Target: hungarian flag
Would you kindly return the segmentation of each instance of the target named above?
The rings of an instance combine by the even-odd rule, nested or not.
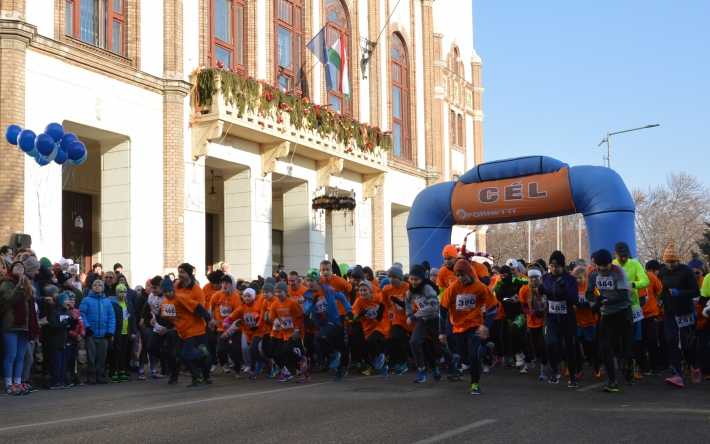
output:
[[[344,94],[346,99],[350,99],[350,87],[348,71],[348,61],[347,57],[345,37],[342,35],[328,50],[328,57],[332,65],[339,70],[338,90]]]

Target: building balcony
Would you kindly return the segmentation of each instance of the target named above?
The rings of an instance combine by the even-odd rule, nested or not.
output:
[[[386,152],[391,146],[391,135],[325,108],[312,104],[307,100],[281,91],[263,82],[240,76],[232,72],[212,68],[197,70],[193,73],[191,97],[193,141],[192,154],[195,159],[209,154],[210,142],[227,134],[260,144],[262,154],[263,174],[274,171],[276,159],[295,153],[299,155],[316,161],[319,172],[319,183],[322,174],[324,185],[328,175],[347,169],[364,175],[363,181],[371,181],[377,176],[378,187],[388,169]]]

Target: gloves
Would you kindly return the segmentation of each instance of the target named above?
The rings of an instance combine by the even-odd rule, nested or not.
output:
[[[93,330],[89,327],[85,327],[86,337],[89,337],[94,335]]]
[[[670,289],[670,295],[677,298],[679,295],[679,293],[677,289]]]
[[[291,336],[291,340],[295,342],[297,342],[300,338],[300,336],[299,331],[294,330]]]
[[[544,317],[545,311],[541,309],[537,310],[535,310],[533,314],[534,317]]]
[[[355,317],[354,316],[352,312],[347,312],[346,316],[351,320]]]
[[[561,289],[565,289],[566,288],[566,284],[563,279],[562,276],[559,276],[554,280]]]
[[[591,308],[591,304],[587,301],[580,301],[579,303],[578,301],[577,308],[580,309],[587,309]]]
[[[710,304],[708,304],[703,310],[702,312],[703,316],[707,318],[710,317]]]
[[[251,331],[256,331],[260,328],[258,326],[254,325],[252,326],[250,326],[249,329]]]
[[[111,339],[113,336],[113,334],[111,333],[106,333],[104,336],[105,339]]]
[[[367,310],[364,310],[364,309],[360,311],[356,317],[359,318],[366,316],[367,312]]]
[[[360,315],[355,315],[351,320],[352,323],[356,323],[359,322]]]

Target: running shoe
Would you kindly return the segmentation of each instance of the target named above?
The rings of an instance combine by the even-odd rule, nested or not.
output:
[[[451,381],[455,381],[463,379],[463,373],[464,372],[458,371],[453,374],[447,376],[447,380]]]
[[[602,370],[600,366],[599,368],[595,368],[594,373],[594,377],[595,379],[599,379],[601,378]]]
[[[634,378],[639,380],[643,380],[644,378],[643,374],[637,370],[634,375]]]
[[[118,375],[116,374],[115,374],[109,378],[109,382],[112,383],[120,383],[121,381]]]
[[[221,372],[224,374],[230,373],[231,371],[229,366],[227,365],[222,365],[221,368]],[[216,371],[216,369],[214,370],[212,370],[212,372]]]
[[[516,360],[515,365],[516,367],[520,367],[524,366],[524,355],[523,353],[519,353],[517,354],[516,355]]]
[[[306,356],[302,356],[301,359],[298,372],[298,375],[302,375],[306,373],[308,373],[308,360]]]
[[[261,374],[261,373],[263,370],[263,363],[260,361],[258,361],[256,365],[255,372],[256,375]]]
[[[69,378],[65,378],[63,382],[63,384],[67,389],[73,387],[73,385],[70,380]],[[19,386],[16,387],[19,389]]]
[[[681,388],[684,387],[683,379],[679,376],[677,375],[673,375],[672,377],[665,379],[665,384]]]
[[[433,379],[438,382],[442,379],[440,371],[438,367],[435,367],[432,371]]]
[[[373,372],[373,368],[370,366],[366,366],[364,370],[361,374],[365,376],[370,376],[372,373]]]
[[[483,373],[489,373],[490,371],[490,366],[486,364],[483,364]]]
[[[408,371],[408,369],[406,365],[404,364],[399,364],[401,365],[397,365],[394,370],[394,374],[398,376]]]
[[[538,379],[541,380],[547,380],[548,378],[547,370],[547,366],[543,366],[541,369],[540,375]]]
[[[38,390],[28,382],[23,382],[22,385],[31,393],[37,392]],[[81,383],[77,385],[82,385]]]
[[[19,391],[20,396],[21,395],[28,395],[30,394],[29,390],[25,388],[23,384],[21,384],[19,385],[14,387]]]
[[[477,383],[473,383],[472,385],[471,383],[470,394],[474,395],[478,395],[482,394],[481,389],[480,391],[479,384]]]
[[[146,377],[144,373],[143,372],[139,372],[137,378],[139,381],[143,381],[146,380]]]
[[[698,384],[700,383],[702,378],[702,374],[700,368],[694,368],[693,367],[691,380],[693,384]]]
[[[496,362],[496,367],[504,367],[506,364],[506,359],[503,357],[497,357]]]
[[[18,389],[13,386],[10,386],[6,391],[6,395],[10,395],[12,394],[7,392],[11,389],[13,390],[12,396],[16,396],[21,395]],[[51,385],[50,389],[53,390],[58,390],[63,389],[65,388],[63,384],[59,383],[54,383],[56,384]]]
[[[381,369],[384,364],[384,359],[385,357],[383,353],[382,353],[376,357],[375,364],[375,368],[379,370],[380,369]]]
[[[304,372],[296,382],[300,384],[300,383],[304,383],[310,381],[311,379],[309,372]]]
[[[337,373],[338,365],[339,367],[341,354],[339,351],[335,351],[334,353],[330,355],[330,374],[333,375]]]
[[[157,372],[151,372],[150,377],[152,379],[164,379],[165,377],[165,375],[163,375]]]
[[[341,381],[344,377],[348,375],[348,369],[344,366],[338,369],[335,379],[333,380],[337,382]]]
[[[250,372],[248,378],[252,380],[256,380],[257,378],[257,373],[255,372]]]
[[[548,382],[552,384],[558,384],[560,378],[560,374],[555,372],[553,372],[550,376]]]
[[[505,365],[505,366],[510,368],[514,367],[514,359],[509,357],[504,359],[506,360],[504,361]]]
[[[534,370],[535,364],[532,362],[528,364],[525,364],[523,368],[520,371],[520,373],[526,374],[530,372],[533,368]]]
[[[427,381],[428,379],[427,371],[426,370],[422,370],[421,372],[420,370],[417,376],[414,380],[413,382],[416,383],[422,383]]]
[[[609,383],[605,386],[603,390],[604,392],[615,393],[619,391],[618,383],[614,380],[615,381],[609,381]]]
[[[120,382],[129,382],[133,381],[125,374],[126,373],[122,371],[118,373],[118,375]]]
[[[568,387],[571,388],[579,388],[579,386],[576,380],[571,380],[571,378],[568,382]]]
[[[389,369],[388,365],[382,365],[384,366],[380,369],[381,375],[381,377],[386,378],[388,377],[388,369]]]
[[[196,378],[193,378],[191,384],[187,385],[188,388],[194,388],[204,384],[205,382],[206,381],[202,378],[198,378],[200,377]]]
[[[294,376],[285,368],[281,370],[281,373],[277,381],[280,382],[284,382],[292,378]]]
[[[272,365],[271,369],[267,376],[269,378],[274,378],[278,375],[280,371],[279,372],[278,366],[274,365]]]
[[[217,365],[215,365],[213,364],[210,369],[210,372],[213,373],[217,371]],[[222,367],[224,367],[223,365]]]

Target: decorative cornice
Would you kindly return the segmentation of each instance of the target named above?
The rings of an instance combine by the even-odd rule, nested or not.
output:
[[[36,36],[36,26],[27,23],[23,21],[15,20],[5,20],[6,15],[12,11],[2,11],[2,19],[0,19],[0,39],[2,48],[13,49],[24,51],[32,42]]]

